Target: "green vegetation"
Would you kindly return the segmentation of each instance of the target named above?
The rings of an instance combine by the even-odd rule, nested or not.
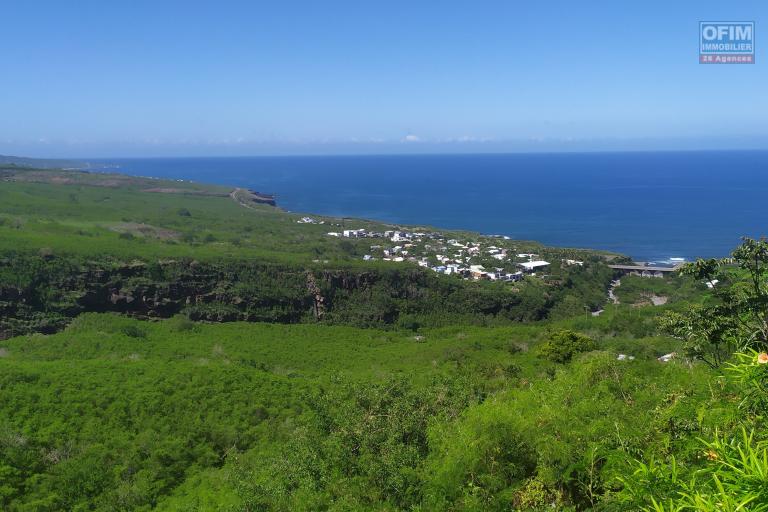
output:
[[[766,510],[768,506],[768,432],[763,420],[768,401],[768,329],[768,242],[746,240],[730,260],[697,262],[671,278],[624,277],[616,292],[620,304],[605,305],[608,285],[614,276],[601,253],[549,248],[526,242],[506,241],[508,250],[534,249],[554,262],[547,274],[508,283],[460,280],[404,262],[362,262],[359,257],[371,241],[326,236],[329,227],[345,221],[328,218],[319,223],[297,223],[298,217],[217,187],[120,176],[13,168],[3,171],[0,192],[0,509],[11,511],[418,511],[595,510],[599,511]],[[383,224],[359,221],[354,225],[383,230]],[[663,296],[670,300],[655,307],[649,299]],[[582,263],[559,264],[577,254]],[[666,364],[658,356],[676,353]]]
[[[678,275],[662,278],[651,278],[629,275],[621,277],[621,284],[615,288],[615,294],[621,304],[630,304],[638,306],[651,305],[654,297],[662,299],[663,303],[687,302],[696,301],[697,297],[701,296],[706,287],[703,282],[694,280]]]
[[[519,434],[544,447],[563,434],[584,436],[570,427],[595,422],[592,441],[602,441],[603,435],[631,436],[623,427],[617,432],[601,407],[585,418],[573,407],[565,419],[556,405],[566,398],[588,410],[596,395],[592,383],[610,369],[616,380],[603,382],[605,405],[634,425],[634,411],[651,411],[667,393],[691,384],[674,379],[679,369],[661,366],[651,357],[629,363],[615,362],[614,339],[607,339],[575,369],[559,369],[538,357],[538,347],[553,340],[536,325],[423,329],[422,334],[312,325],[247,324],[199,324],[178,316],[161,322],[140,321],[112,314],[82,314],[61,333],[6,339],[0,361],[4,475],[3,507],[13,510],[146,509],[187,510],[196,502],[203,508],[314,510],[346,502],[353,509],[393,509],[467,499],[464,478],[432,471],[431,466],[465,468],[464,456],[450,452],[466,421],[490,407],[506,409],[505,417],[532,422]],[[540,460],[531,450],[524,469],[484,492],[495,494],[526,480],[545,467],[555,475],[564,461]],[[622,395],[651,376],[656,380],[631,407]],[[566,447],[568,464],[580,458],[588,442]],[[703,389],[707,372],[684,370]],[[558,429],[540,427],[546,416]],[[558,481],[546,481],[554,489]]]
[[[570,362],[576,354],[592,351],[597,347],[594,340],[580,333],[568,330],[560,330],[549,335],[546,341],[540,349],[541,356],[553,362],[560,363]]]

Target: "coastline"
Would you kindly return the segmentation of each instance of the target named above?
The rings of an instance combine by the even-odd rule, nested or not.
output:
[[[552,247],[582,247],[628,255],[638,261],[667,262],[672,258],[727,257],[743,236],[760,237],[768,220],[761,202],[768,192],[768,177],[760,171],[768,161],[768,152],[739,151],[715,152],[606,153],[479,155],[357,156],[285,157],[159,158],[91,161],[91,170],[100,164],[107,172],[216,184],[274,193],[279,199],[279,207],[285,211],[343,218],[368,219],[394,225],[427,225],[446,230],[506,235],[519,240],[535,240]],[[730,177],[707,170],[717,167],[734,167]],[[737,177],[755,184],[749,190],[735,185]],[[725,207],[717,212],[709,206],[715,200]]]

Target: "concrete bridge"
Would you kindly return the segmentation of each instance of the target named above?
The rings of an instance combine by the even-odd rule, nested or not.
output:
[[[609,265],[609,267],[620,272],[625,275],[638,275],[646,277],[662,277],[665,275],[675,272],[680,268],[682,264],[678,264],[672,267],[660,266],[653,266],[637,264],[633,265]]]

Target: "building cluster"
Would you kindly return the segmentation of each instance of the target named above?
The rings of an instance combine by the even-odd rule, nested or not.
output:
[[[389,239],[394,242],[420,240],[426,237],[433,238],[440,234],[434,233],[412,232],[393,230],[382,231],[384,232],[369,231],[365,229],[346,229],[340,232],[327,232],[329,236],[359,239],[360,238],[382,238]]]
[[[513,254],[508,248],[497,246],[495,239],[510,239],[506,237],[484,237],[479,241],[446,238],[442,233],[417,231],[389,230],[380,232],[363,229],[346,229],[341,231],[327,233],[328,236],[357,239],[377,239],[377,243],[370,246],[370,253],[363,256],[366,261],[376,260],[398,262],[411,262],[438,273],[476,280],[519,281],[527,274],[532,275],[547,270],[551,263],[538,258],[538,254],[528,253]],[[564,265],[582,265],[581,261],[563,260]]]
[[[318,220],[311,217],[305,216],[298,220],[297,219],[297,223],[302,224],[325,224],[325,220]]]

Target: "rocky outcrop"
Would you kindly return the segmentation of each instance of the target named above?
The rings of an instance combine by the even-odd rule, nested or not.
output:
[[[325,299],[322,294],[321,290],[317,284],[314,274],[311,272],[307,272],[307,290],[313,299],[313,307],[314,315],[317,320],[321,320],[325,312]]]

